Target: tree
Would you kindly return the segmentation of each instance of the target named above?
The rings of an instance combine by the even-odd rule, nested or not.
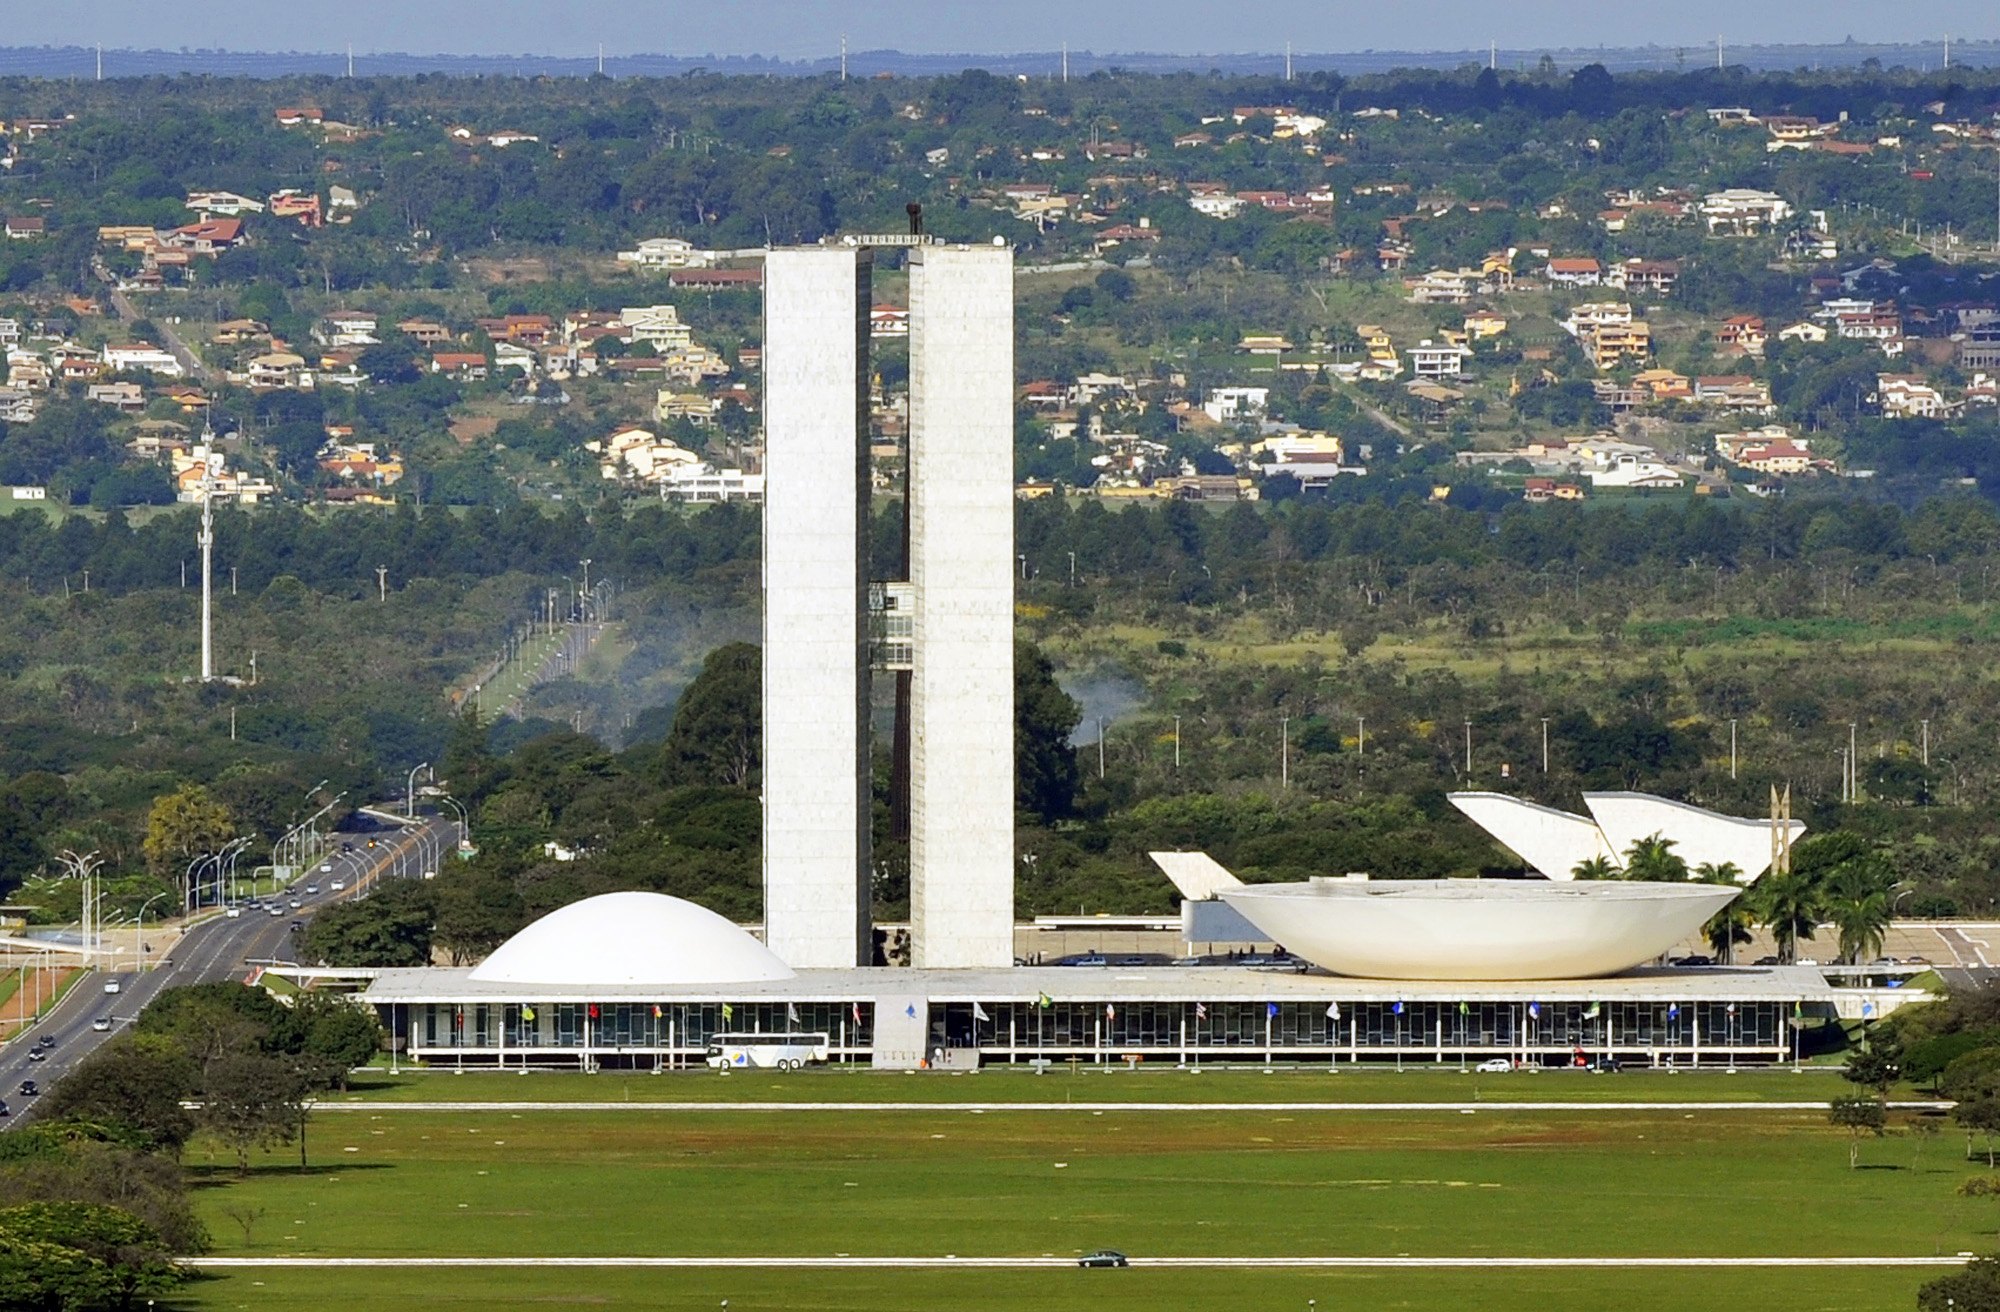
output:
[[[1880,854],[1871,852],[1836,866],[1825,882],[1824,907],[1837,929],[1841,958],[1853,964],[1879,955],[1891,918],[1890,873]]]
[[[382,1048],[382,1030],[373,1013],[344,996],[310,992],[299,995],[294,1003],[294,1013],[303,1037],[302,1054],[321,1063],[335,1087],[346,1090],[349,1070],[367,1063]]]
[[[249,1153],[254,1148],[269,1148],[294,1141],[302,1131],[306,1099],[317,1082],[295,1057],[251,1051],[229,1051],[206,1065],[201,1092],[201,1124],[236,1153],[240,1175],[249,1174]]]
[[[1970,1263],[1962,1269],[1925,1284],[1919,1291],[1917,1301],[1919,1312],[2000,1312],[2000,1257],[1984,1257]]]
[[[431,964],[434,908],[430,884],[417,881],[390,881],[380,885],[370,896],[336,904],[312,917],[304,936],[303,954],[306,959],[343,967],[417,967]]]
[[[199,1071],[194,1061],[178,1043],[156,1034],[129,1034],[99,1049],[55,1085],[42,1102],[40,1113],[51,1121],[72,1120],[127,1126],[140,1133],[149,1144],[177,1153],[194,1129],[194,1118],[182,1104],[195,1093]]]
[[[1798,940],[1813,938],[1819,921],[1820,905],[1819,891],[1809,874],[1795,870],[1782,874],[1767,874],[1754,888],[1755,911],[1770,929],[1778,947],[1780,960],[1788,965],[1796,960]]]
[[[1882,1137],[1886,1123],[1886,1110],[1881,1100],[1874,1098],[1845,1097],[1832,1100],[1828,1115],[1829,1124],[1847,1129],[1850,1136],[1850,1170],[1858,1166],[1859,1145],[1863,1137]]]
[[[1702,931],[1717,961],[1733,965],[1736,945],[1752,942],[1752,918],[1744,897],[1740,894],[1708,920]],[[1740,885],[1742,872],[1733,862],[1703,863],[1695,869],[1695,878],[1701,882],[1718,885]]]
[[[435,941],[448,951],[454,964],[462,964],[486,956],[521,928],[526,912],[520,893],[512,881],[495,872],[461,867],[449,880],[441,879],[437,883]]]
[[[1853,1054],[1842,1067],[1842,1076],[1849,1082],[1872,1091],[1878,1099],[1886,1097],[1888,1090],[1900,1076],[1900,1069],[1897,1063],[1881,1053],[1865,1050]]]
[[[1968,1154],[1970,1137],[1977,1132],[1984,1139],[1989,1170],[1995,1167],[1993,1135],[2000,1130],[2000,1098],[1987,1094],[1958,1101],[1951,1111],[1952,1119],[1966,1131],[1968,1138]]]
[[[1621,875],[1619,866],[1608,856],[1599,855],[1587,859],[1577,864],[1572,871],[1572,879],[1596,881],[1619,879]]]
[[[296,1037],[290,1012],[264,991],[229,980],[165,990],[143,1010],[135,1027],[138,1033],[172,1038],[204,1071],[215,1060],[232,1052],[289,1047]]]
[[[0,1210],[0,1306],[68,1312],[129,1307],[136,1296],[169,1293],[181,1284],[187,1274],[174,1265],[158,1234],[141,1220],[117,1208],[83,1202],[34,1202]]]
[[[698,675],[681,694],[670,730],[655,759],[655,775],[666,785],[717,784],[740,788],[753,787],[761,769],[761,650],[753,644],[738,642],[711,651]]]
[[[152,871],[163,878],[181,879],[187,865],[194,857],[219,851],[234,835],[234,826],[227,808],[215,801],[204,786],[189,783],[172,793],[156,798],[150,811],[142,851]]]
[[[1072,814],[1081,771],[1069,740],[1080,719],[1081,707],[1056,684],[1053,664],[1033,642],[1016,639],[1014,669],[1016,808],[1046,824]]]
[[[1686,861],[1672,851],[1676,841],[1657,834],[1635,841],[1626,854],[1623,877],[1628,880],[1654,882],[1683,882],[1688,879],[1689,871]]]

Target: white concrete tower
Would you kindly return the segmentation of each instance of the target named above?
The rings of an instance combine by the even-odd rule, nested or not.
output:
[[[870,675],[866,590],[868,525],[867,402],[871,256],[864,248],[828,247],[770,250],[765,265],[765,441],[763,699],[763,843],[766,943],[794,968],[835,968],[869,964],[872,952],[869,890],[871,801],[868,726]]]
[[[910,251],[909,575],[916,597],[911,750],[911,906],[913,965],[934,968],[1006,967],[1012,965],[1014,869],[1013,500],[1013,258],[1009,247],[920,246]]]

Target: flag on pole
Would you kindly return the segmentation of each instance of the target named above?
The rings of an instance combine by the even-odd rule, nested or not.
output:
[[[913,1004],[906,1005],[906,1018],[915,1019],[917,1015],[917,1011]]]
[[[1197,1002],[1195,1006],[1195,1016],[1198,1021],[1207,1018],[1207,1009],[1204,1003]]]
[[[1341,1013],[1337,1001],[1329,1003],[1325,1013],[1328,1018],[1337,1021],[1341,1018]]]
[[[1114,1020],[1116,1016],[1114,1004],[1108,1003],[1105,1006],[1105,1016],[1107,1021]]]
[[[1870,1001],[1864,1001],[1861,1008],[1861,1014],[1864,1020],[1870,1017],[1875,1013],[1874,1004]],[[1733,1004],[1730,1009],[1731,1013],[1735,1013]]]
[[[1539,1015],[1539,1007],[1537,1002],[1531,1001],[1528,1005],[1527,1013],[1530,1018],[1538,1019]]]
[[[852,1004],[852,1014],[854,1023],[858,1028],[862,1023],[862,1015],[858,1002]]]
[[[652,1015],[656,1020],[661,1018],[663,1014],[661,1005],[655,1004],[652,1009]]]
[[[1278,1005],[1274,1002],[1267,1002],[1267,1017],[1274,1018],[1278,1015],[1279,1009]]]
[[[1732,1002],[1727,1005],[1726,1011],[1729,1016],[1734,1017],[1737,1012],[1737,1005]],[[1864,1009],[1866,1008],[1866,1004],[1864,1004]]]
[[[976,1021],[987,1022],[992,1019],[980,1003],[976,1002],[973,1005],[973,1015]]]
[[[724,1021],[727,1022],[733,1019],[733,1007],[727,1003],[723,1003],[721,1009],[721,1013]]]
[[[1680,1011],[1677,1002],[1669,1005],[1668,1018],[1671,1021],[1677,1021],[1680,1015]]]
[[[588,1004],[588,1011],[589,1018],[594,1020],[600,1018],[600,1012],[598,1004]]]
[[[1404,1004],[1403,1000],[1398,998],[1393,1005],[1393,1013],[1399,1016],[1404,1013]]]
[[[521,1012],[523,1020],[530,1021],[535,1020],[536,1016],[534,1009],[530,1006],[524,1005]]]
[[[1601,1013],[1601,1007],[1599,1001],[1592,1001],[1584,1013],[1584,1019],[1595,1019],[1599,1017]]]
[[[1462,999],[1458,1005],[1458,1012],[1461,1016],[1465,1016],[1469,1015],[1469,1003]]]
[[[1053,1005],[1053,999],[1047,994],[1043,992],[1038,994],[1036,1005],[1039,1009],[1050,1009]]]
[[[788,1023],[795,1025],[799,1023],[800,1018],[795,1004],[788,1001],[786,1005],[787,1017]]]

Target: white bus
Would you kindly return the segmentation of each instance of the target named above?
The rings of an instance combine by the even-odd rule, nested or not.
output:
[[[807,1063],[828,1061],[830,1052],[829,1036],[825,1033],[723,1033],[712,1035],[708,1043],[705,1061],[710,1068],[798,1070]]]

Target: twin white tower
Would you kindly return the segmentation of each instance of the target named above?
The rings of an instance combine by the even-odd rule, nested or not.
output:
[[[850,967],[871,962],[871,671],[879,667],[908,670],[909,810],[913,965],[932,968],[1004,967],[1013,964],[1014,810],[1013,617],[1013,254],[1007,247],[950,247],[914,237],[771,251],[766,259],[763,746],[765,929],[769,948],[794,968]],[[907,583],[869,586],[869,440],[871,244],[909,246],[909,377]]]

